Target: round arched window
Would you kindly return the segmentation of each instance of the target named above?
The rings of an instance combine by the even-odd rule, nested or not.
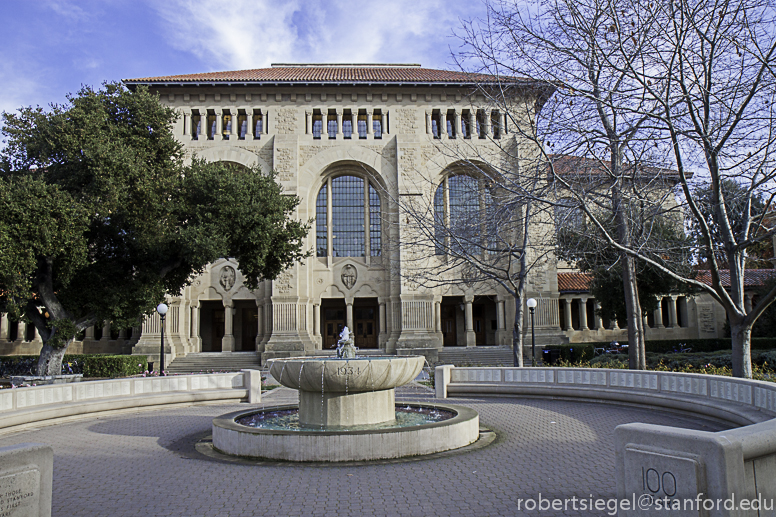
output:
[[[316,202],[316,256],[323,257],[330,255],[334,257],[352,257],[377,256],[381,255],[381,235],[380,200],[377,190],[369,181],[359,176],[346,175],[329,178],[320,189]]]
[[[435,193],[434,202],[435,232],[434,230],[435,254],[439,255],[450,254],[472,254],[495,253],[497,249],[497,226],[495,214],[495,207],[489,186],[483,179],[464,174],[447,176],[440,184]]]

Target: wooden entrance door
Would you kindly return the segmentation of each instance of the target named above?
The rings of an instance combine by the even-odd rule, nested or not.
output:
[[[211,351],[216,352],[222,351],[222,339],[225,333],[225,316],[224,309],[214,309],[212,313],[211,338]]]
[[[455,306],[453,305],[443,305],[441,308],[441,321],[443,337],[443,346],[457,346],[457,334]]]
[[[346,310],[343,302],[341,307],[330,307],[322,308],[323,316],[322,320],[323,348],[328,349],[336,348],[340,333],[346,324]]]
[[[359,307],[354,309],[354,321],[355,345],[359,348],[369,348],[373,349],[378,347],[377,336],[377,311],[376,307]]]

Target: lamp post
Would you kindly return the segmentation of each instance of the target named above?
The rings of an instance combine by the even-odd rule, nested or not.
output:
[[[156,309],[160,316],[161,322],[161,335],[160,358],[160,375],[164,375],[165,354],[164,345],[164,338],[165,316],[168,310],[168,306],[164,303],[160,303]]]
[[[537,305],[537,301],[533,298],[529,298],[526,303],[530,311],[531,326],[532,346],[532,366],[536,366],[535,363],[536,358],[535,353],[535,343],[534,320],[534,310]]]

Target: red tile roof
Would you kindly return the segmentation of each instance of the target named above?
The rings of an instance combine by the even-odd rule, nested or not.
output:
[[[588,292],[590,284],[592,280],[592,274],[576,272],[574,273],[557,273],[558,285],[558,289],[560,293],[569,292]]]
[[[572,175],[581,176],[589,176],[604,177],[609,174],[610,161],[569,155],[556,154],[549,156],[553,169],[549,170],[560,176],[568,176]],[[640,173],[647,173],[649,177],[660,175],[667,177],[678,178],[678,171],[669,169],[655,167],[651,166],[639,165],[638,168]],[[622,163],[623,172],[627,174],[633,171],[633,165],[626,163]],[[688,178],[692,178],[692,173],[686,172]]]
[[[392,83],[396,84],[407,83],[458,83],[471,84],[501,80],[511,82],[531,81],[512,77],[496,77],[491,75],[467,73],[463,72],[422,68],[418,65],[273,65],[272,68],[190,74],[129,79],[123,81],[128,84],[163,83],[199,83],[203,82],[232,83],[298,83],[315,84],[338,83]]]
[[[574,273],[558,273],[558,289],[560,293],[574,293],[589,292],[589,287],[593,276],[589,273],[572,272]],[[765,285],[766,280],[776,276],[776,269],[749,269],[745,271],[745,287],[756,287]],[[700,270],[696,279],[709,285],[711,284],[711,273],[707,270]],[[720,276],[724,287],[730,287],[730,279],[729,270],[720,270]]]

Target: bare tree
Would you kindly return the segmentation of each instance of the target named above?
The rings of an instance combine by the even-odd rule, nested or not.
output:
[[[656,101],[639,94],[640,84],[630,76],[628,63],[638,61],[647,34],[635,35],[633,47],[624,53],[616,34],[617,3],[604,0],[557,0],[527,4],[513,0],[495,0],[487,2],[488,20],[470,22],[462,35],[467,50],[460,55],[468,65],[476,62],[479,71],[505,76],[529,76],[555,86],[555,92],[523,136],[536,142],[544,153],[556,191],[554,201],[577,207],[597,230],[618,243],[626,305],[630,368],[645,369],[644,324],[638,294],[635,256],[625,251],[640,247],[644,243],[634,234],[629,201],[633,196],[648,200],[657,207],[666,199],[665,183],[659,173],[655,181],[645,181],[643,164],[654,161],[651,143],[659,135],[651,124],[650,113],[656,109]],[[588,167],[578,170],[568,169],[568,163],[556,159],[570,156],[583,158]],[[610,218],[614,232],[605,232],[611,225],[601,217]]]

